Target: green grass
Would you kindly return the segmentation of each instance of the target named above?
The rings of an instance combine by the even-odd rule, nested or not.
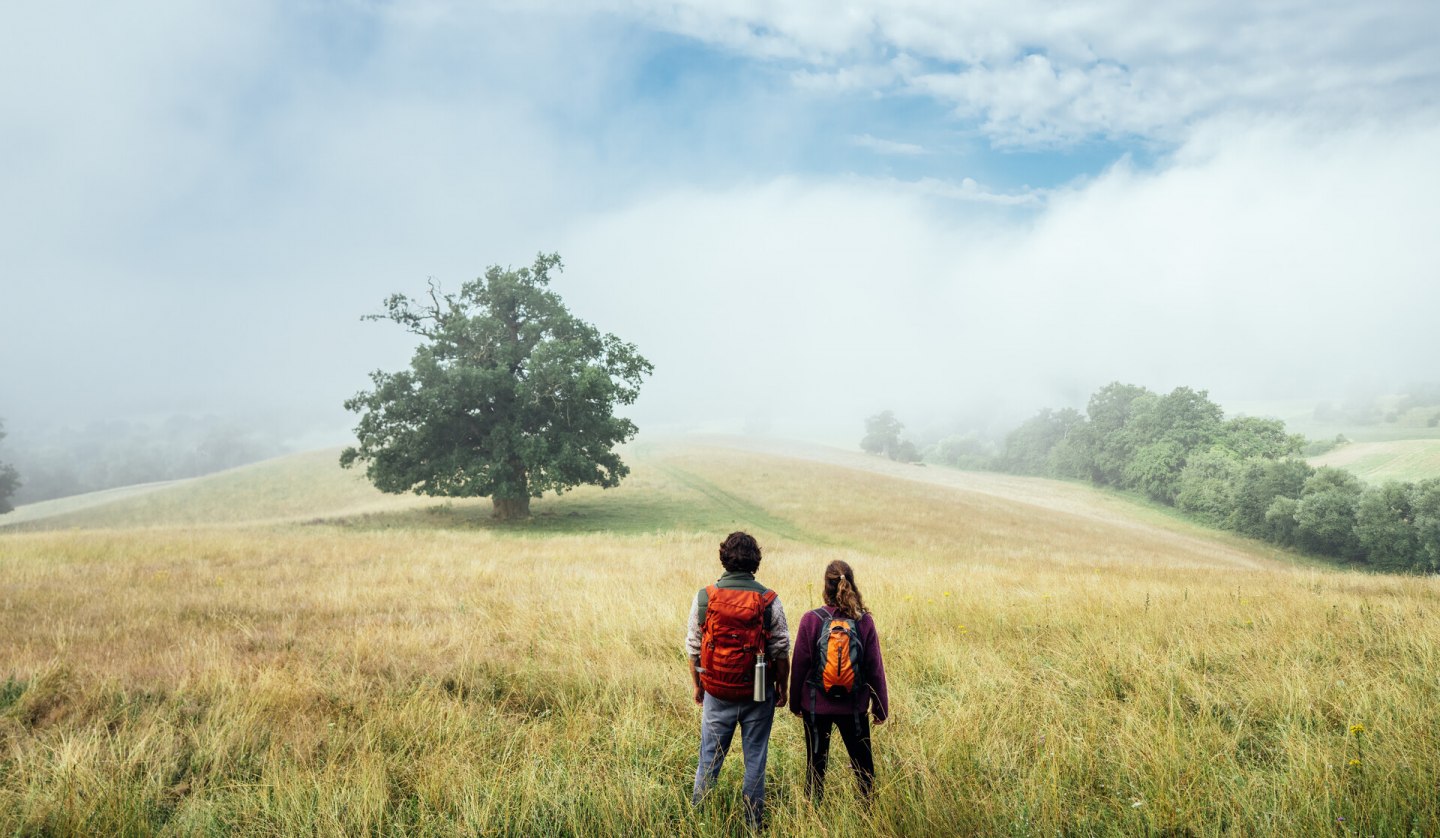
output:
[[[1440,477],[1440,439],[1407,439],[1389,442],[1354,442],[1308,460],[1314,466],[1333,466],[1350,471],[1369,483],[1381,483],[1392,480],[1414,482]]]
[[[374,530],[413,529],[481,530],[510,535],[545,536],[563,534],[643,534],[661,532],[727,532],[746,527],[759,535],[773,535],[805,540],[805,535],[790,522],[728,493],[691,471],[667,463],[643,464],[620,486],[606,491],[585,486],[557,497],[551,496],[532,502],[532,520],[516,523],[498,523],[492,518],[489,500],[425,500],[425,505],[405,509],[315,518],[309,523]]]
[[[1341,434],[1352,442],[1307,460],[1313,465],[1344,468],[1372,484],[1393,480],[1413,482],[1440,477],[1440,426],[1429,426],[1429,422],[1440,410],[1434,407],[1415,408],[1398,417],[1397,421],[1360,425],[1316,421],[1314,417],[1315,401],[1280,401],[1248,403],[1231,406],[1226,412],[1281,418],[1291,432],[1303,434],[1313,440],[1327,440]]]
[[[1316,420],[1315,415],[1317,400],[1242,402],[1225,405],[1227,416],[1245,415],[1280,418],[1291,433],[1300,433],[1311,439],[1331,439],[1339,433],[1354,441],[1381,442],[1414,439],[1440,439],[1440,425],[1431,426],[1427,423],[1440,411],[1437,407],[1414,408],[1397,417],[1396,421],[1361,424]]]
[[[308,525],[373,530],[414,529],[480,530],[541,536],[562,533],[651,533],[659,531],[729,531],[745,525],[759,533],[802,539],[820,537],[802,532],[792,523],[730,493],[694,471],[668,460],[649,460],[643,448],[627,455],[642,464],[618,487],[606,490],[584,487],[533,501],[531,521],[504,524],[493,521],[489,499],[451,499],[380,493],[366,482],[362,472],[338,467],[338,451],[320,451],[285,457],[193,480],[107,492],[22,507],[12,519],[0,518],[0,527],[16,531],[188,526]]]

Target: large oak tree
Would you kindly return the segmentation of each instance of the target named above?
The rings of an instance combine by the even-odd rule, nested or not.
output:
[[[531,267],[512,270],[491,266],[481,278],[464,284],[458,294],[444,293],[432,282],[424,301],[397,294],[385,301],[385,312],[364,319],[393,321],[424,339],[405,372],[372,372],[373,388],[345,401],[346,409],[360,414],[356,446],[341,453],[342,467],[364,461],[368,478],[382,491],[456,497],[491,497],[497,519],[528,517],[530,498],[584,484],[615,487],[629,471],[613,448],[633,438],[638,428],[628,419],[614,415],[617,406],[633,404],[642,380],[654,368],[634,347],[572,315],[549,285],[551,274],[563,269],[558,254],[540,254]]]

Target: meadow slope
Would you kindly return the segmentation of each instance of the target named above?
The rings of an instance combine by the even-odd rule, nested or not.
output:
[[[1352,442],[1320,456],[1310,458],[1309,462],[1316,467],[1331,466],[1348,470],[1367,482],[1379,484],[1388,481],[1416,482],[1440,477],[1440,439],[1406,439],[1382,442]]]
[[[832,557],[851,561],[883,635],[895,717],[877,730],[878,796],[869,812],[852,805],[838,758],[823,813],[798,795],[804,763],[798,723],[784,713],[771,748],[771,808],[775,834],[1001,834],[1005,835],[1432,834],[1439,832],[1440,638],[1436,581],[1329,571],[1074,484],[908,467],[828,449],[646,443],[627,452],[635,474],[615,491],[582,490],[537,502],[532,524],[497,528],[485,503],[385,497],[334,466],[334,452],[290,458],[19,522],[0,530],[0,834],[437,834],[739,834],[738,765],[727,767],[715,800],[696,812],[687,805],[697,733],[680,641],[693,590],[719,573],[714,548],[730,529],[750,529],[766,548],[761,578],[779,591],[792,617],[815,604],[820,571]]]

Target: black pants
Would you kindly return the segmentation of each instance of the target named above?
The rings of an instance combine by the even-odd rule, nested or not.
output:
[[[819,800],[823,795],[823,785],[827,764],[832,726],[838,728],[857,779],[862,799],[869,801],[873,784],[874,768],[869,719],[865,713],[837,715],[806,713],[803,716],[807,745],[806,791],[813,800]]]

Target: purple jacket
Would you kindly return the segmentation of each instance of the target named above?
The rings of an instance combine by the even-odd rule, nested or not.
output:
[[[832,701],[817,689],[814,696],[814,712],[821,714],[847,715],[868,710],[879,720],[888,718],[888,693],[878,635],[872,615],[866,612],[855,625],[865,652],[860,674],[865,686],[849,700]],[[818,636],[824,621],[815,609],[803,615],[792,645],[791,679],[789,695],[789,709],[796,714],[812,711],[811,687],[807,683],[812,667],[816,665]]]

